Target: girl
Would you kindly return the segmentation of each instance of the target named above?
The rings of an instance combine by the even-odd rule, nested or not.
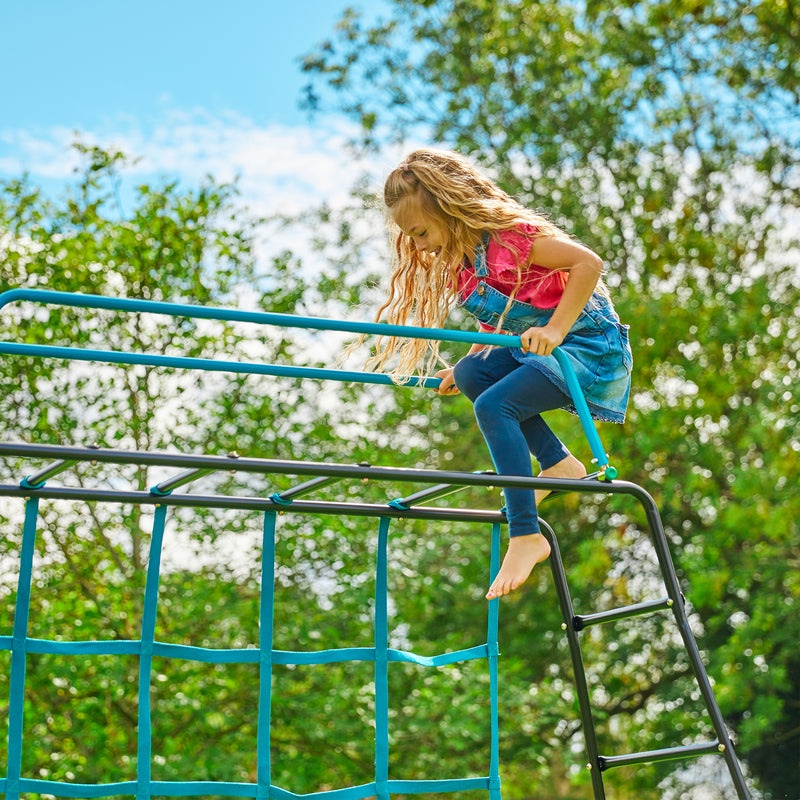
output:
[[[603,262],[594,252],[574,241],[541,216],[523,207],[456,153],[422,149],[412,153],[387,178],[384,189],[385,204],[396,231],[396,263],[391,278],[389,296],[376,317],[386,311],[388,323],[442,328],[451,308],[457,303],[477,318],[482,330],[521,335],[522,348],[474,346],[457,364],[434,373],[441,379],[436,392],[442,396],[463,392],[473,403],[477,422],[489,448],[497,473],[532,477],[531,452],[540,464],[540,476],[577,479],[586,476],[584,465],[570,453],[543,420],[540,413],[560,407],[574,412],[562,371],[551,351],[559,345],[570,357],[593,417],[623,423],[629,395],[632,361],[626,326],[622,326],[601,280]],[[508,488],[504,490],[510,540],[502,565],[486,596],[489,600],[510,593],[526,580],[535,564],[548,558],[551,548],[539,528],[536,505],[548,492]],[[378,352],[368,364],[383,368],[391,358],[398,363],[392,374],[397,381],[412,373],[431,373],[441,362],[436,341],[387,339],[378,342]]]

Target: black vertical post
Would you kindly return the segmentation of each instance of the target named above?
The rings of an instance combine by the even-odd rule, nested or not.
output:
[[[540,525],[551,546],[551,552],[549,561],[557,592],[563,620],[562,628],[566,633],[568,641],[580,711],[589,762],[587,766],[590,771],[595,800],[604,800],[605,795],[602,777],[602,771],[591,710],[591,701],[583,662],[578,633],[573,623],[574,613],[570,594],[557,540],[552,528],[540,518]]]

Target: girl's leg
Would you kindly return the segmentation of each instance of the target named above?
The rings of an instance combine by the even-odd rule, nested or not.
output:
[[[503,347],[486,357],[470,356],[458,363],[454,376],[459,387],[473,401],[479,426],[486,440],[499,474],[532,475],[530,452],[535,454],[545,473],[560,473],[579,478],[585,471],[553,433],[540,416],[541,412],[562,407],[569,399],[534,367],[519,364]],[[487,595],[488,599],[506,594],[526,580],[534,565],[547,558],[551,548],[540,532],[534,492],[526,489],[507,489],[505,493],[510,537],[508,550],[502,566]]]
[[[569,453],[540,416],[542,412],[559,408],[568,403],[569,399],[536,368],[528,365],[520,365],[514,370],[482,392],[474,402],[475,415],[480,429],[487,443],[498,474],[532,476],[531,449],[544,468],[550,467],[568,457]],[[506,488],[504,492],[509,523],[509,534],[511,538],[540,532],[534,494],[530,489]]]
[[[542,470],[548,470],[568,456],[569,452],[540,416],[541,411],[563,406],[567,401],[567,397],[534,368],[530,368],[544,384],[545,392],[555,391],[557,395],[553,404],[547,404],[548,408],[537,409],[537,402],[542,396],[533,391],[527,399],[533,401],[530,410],[521,407],[518,415],[518,424],[527,444],[527,450],[536,457]],[[508,348],[495,348],[486,355],[478,354],[468,356],[459,361],[455,368],[454,377],[457,386],[474,404],[485,391],[522,366],[510,354]],[[511,470],[502,470],[509,474]]]

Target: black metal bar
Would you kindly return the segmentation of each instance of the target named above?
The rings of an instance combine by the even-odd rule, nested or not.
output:
[[[405,497],[393,500],[388,504],[393,507],[406,509],[422,501],[428,501],[441,498],[460,491],[466,487],[460,486],[454,486],[451,484],[439,484],[439,485],[413,493]]]
[[[669,597],[654,601],[650,601],[588,615],[576,615],[573,619],[573,626],[579,631],[593,625],[632,617],[660,610],[671,608],[673,601]]]
[[[329,476],[438,484],[443,483],[471,486],[522,488],[534,488],[592,493],[636,495],[644,490],[635,484],[623,481],[581,480],[503,475],[501,480],[495,473],[449,471],[369,466],[320,462],[296,461],[238,457],[234,468],[227,456],[196,455],[72,447],[68,446],[19,443],[0,443],[0,457],[54,458],[107,463],[217,470],[232,470],[252,473]]]
[[[298,497],[342,480],[340,477],[318,477],[310,480],[281,492],[270,495],[273,501],[282,505],[288,504]]]
[[[602,766],[598,751],[595,728],[591,710],[591,703],[577,630],[567,622],[574,619],[574,612],[566,576],[556,536],[551,527],[540,518],[542,531],[550,543],[551,551],[549,561],[564,621],[562,628],[567,636],[573,669],[573,673],[579,702],[579,708],[589,762],[586,766],[590,771],[595,800],[604,800],[605,795],[602,777]]]
[[[606,476],[607,470],[603,470],[590,473],[578,479],[570,479],[573,481],[581,481],[583,482],[596,480],[606,482],[610,480],[612,476]],[[552,490],[544,499],[545,501],[549,499],[554,498],[565,493],[566,490]],[[613,477],[616,477],[616,470],[614,469],[614,473]]]
[[[19,483],[23,488],[30,489],[36,489],[41,488],[48,479],[55,476],[68,469],[75,464],[78,460],[60,459],[35,473],[27,476]],[[88,445],[86,449],[93,451],[99,450],[98,445]],[[95,459],[88,459],[92,461]]]
[[[168,494],[173,490],[214,472],[214,470],[208,469],[192,469],[180,473],[159,483],[151,488],[150,491],[153,495],[162,496]]]
[[[269,498],[241,497],[222,495],[191,495],[185,494],[158,496],[148,492],[107,490],[65,487],[45,487],[39,490],[27,490],[15,485],[0,485],[0,496],[24,499],[32,496],[53,499],[99,502],[126,503],[158,506],[197,507],[259,511],[271,510],[286,513],[332,514],[341,516],[378,517],[384,516],[396,518],[497,523],[503,524],[507,521],[505,515],[499,511],[476,509],[454,509],[425,507],[421,506],[409,509],[396,509],[384,504],[347,503],[343,502],[299,501],[286,505],[277,504]]]
[[[649,763],[695,757],[708,754],[719,754],[723,752],[724,746],[716,742],[700,743],[617,756],[600,756],[601,766],[604,770],[612,767],[645,763]]]
[[[427,489],[421,490],[405,497],[396,499],[390,502],[389,505],[398,508],[407,508],[422,502],[440,498],[457,492],[463,489],[465,486],[454,486],[451,484],[440,484]],[[493,475],[497,475],[492,471],[479,471],[474,474]]]
[[[27,476],[22,480],[20,484],[23,488],[30,489],[36,489],[42,486],[50,478],[61,473],[77,462],[74,460],[58,460],[43,468],[37,472]]]
[[[195,468],[183,472],[162,481],[150,489],[150,493],[160,496],[168,494],[181,486],[185,485],[201,478],[216,471],[213,469],[203,469]],[[239,455],[235,451],[227,454],[227,459],[238,459]]]

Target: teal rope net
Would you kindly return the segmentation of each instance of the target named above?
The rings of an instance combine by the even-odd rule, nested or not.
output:
[[[352,800],[374,796],[386,800],[393,794],[486,790],[492,800],[500,800],[498,725],[498,599],[488,602],[487,643],[455,652],[428,657],[389,647],[387,596],[387,550],[392,514],[405,506],[390,502],[379,523],[373,647],[294,652],[273,649],[274,571],[276,508],[288,503],[283,494],[273,495],[264,514],[263,553],[259,649],[223,650],[164,643],[155,640],[162,542],[169,503],[156,506],[139,640],[70,642],[37,639],[27,636],[39,499],[45,479],[41,472],[36,479],[25,478],[18,487],[3,493],[26,497],[17,597],[12,636],[0,636],[0,650],[11,651],[7,776],[0,779],[0,792],[9,800],[16,800],[26,792],[85,798],[132,795],[141,800],[155,796],[220,796],[286,799],[301,796],[271,784],[270,738],[273,664],[312,665],[346,661],[374,662],[375,695],[375,770],[372,780],[357,786],[308,794],[301,797]],[[139,656],[137,766],[137,780],[93,785],[25,778],[22,774],[26,656],[30,654]],[[209,663],[259,664],[258,732],[256,745],[257,783],[193,781],[169,782],[151,780],[152,745],[150,696],[153,657],[163,657]],[[490,763],[488,776],[431,780],[407,780],[389,775],[389,663],[407,662],[426,667],[437,667],[475,659],[487,659],[490,679]],[[65,306],[292,327],[503,346],[519,345],[518,336],[332,320],[37,290],[13,290],[0,293],[0,308],[19,301]],[[107,351],[0,341],[0,355],[68,359],[86,361],[370,383],[391,384],[389,377],[381,374]],[[610,466],[567,355],[558,348],[553,352],[560,363],[597,466],[605,470],[605,480],[616,478],[616,470]],[[500,523],[492,521],[490,580],[499,569]],[[180,477],[168,487],[154,487],[147,501],[128,498],[124,502],[155,502],[184,480]],[[508,477],[504,482],[508,485],[536,485],[537,479]],[[407,385],[433,387],[439,380],[411,378]],[[59,461],[47,475],[55,474],[71,462]],[[537,480],[553,489],[563,488],[558,481]],[[238,507],[232,498],[229,508]]]
[[[429,657],[389,647],[388,608],[388,548],[391,518],[379,517],[373,646],[304,652],[274,650],[273,629],[277,511],[264,511],[263,526],[259,648],[225,650],[164,643],[155,640],[162,547],[169,507],[158,504],[154,516],[139,641],[59,641],[29,638],[28,629],[39,500],[35,495],[26,500],[13,635],[0,637],[0,649],[11,651],[10,693],[8,719],[8,766],[6,778],[0,779],[0,790],[7,800],[16,800],[28,792],[76,798],[99,798],[125,794],[146,800],[154,795],[181,797],[212,795],[284,800],[297,797],[354,800],[370,797],[386,800],[394,793],[442,793],[469,790],[486,790],[491,800],[500,800],[498,704],[498,599],[488,603],[487,643],[454,652]],[[27,778],[22,775],[26,658],[29,653],[68,656],[104,655],[111,656],[135,655],[139,658],[136,780],[102,784],[86,784]],[[272,676],[273,664],[316,665],[342,661],[374,661],[375,745],[375,770],[372,780],[356,786],[300,795],[271,784],[271,734]],[[152,663],[155,656],[220,664],[257,663],[259,668],[258,722],[256,750],[257,781],[253,783],[214,781],[154,781],[151,774],[152,752],[151,706]],[[437,667],[474,659],[488,659],[490,682],[490,763],[488,776],[429,780],[407,780],[389,776],[390,727],[389,663],[408,662],[425,667]],[[500,523],[491,524],[491,577],[498,571],[500,548]]]

